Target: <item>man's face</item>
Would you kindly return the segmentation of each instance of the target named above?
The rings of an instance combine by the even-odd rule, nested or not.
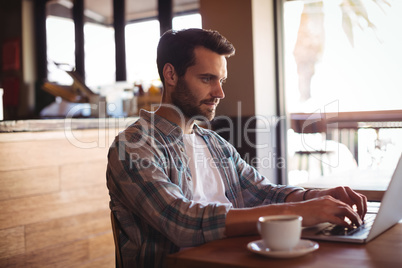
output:
[[[220,100],[225,96],[222,88],[222,84],[227,78],[226,58],[212,51],[202,47],[199,47],[194,50],[196,60],[194,65],[188,68],[184,76],[180,77],[174,90],[171,95],[172,103],[179,108],[180,108],[186,118],[189,119],[199,116],[212,120],[215,116],[216,108]]]

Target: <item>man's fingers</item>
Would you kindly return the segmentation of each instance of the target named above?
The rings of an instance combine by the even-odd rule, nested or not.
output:
[[[363,223],[361,218],[360,215],[359,215],[353,210],[348,209],[345,216],[354,224],[358,226],[359,226]]]
[[[357,211],[361,219],[364,219],[364,217],[367,211],[367,199],[365,196],[354,191],[349,187],[347,186],[343,187],[341,186],[331,189],[335,192],[333,192],[333,197],[347,204],[351,207],[357,206],[356,207]]]
[[[341,226],[347,227],[351,227],[350,224],[349,224],[342,218],[335,216],[334,216],[329,219],[329,221],[330,223],[335,224]]]
[[[353,209],[350,205],[338,199],[337,199],[330,197],[329,200],[334,203],[333,204],[333,212],[332,212],[335,217],[331,217],[331,222],[340,225],[350,227],[350,225],[346,220],[345,222],[345,217],[349,219],[352,223],[358,226],[362,225],[362,220],[359,214],[355,211]]]
[[[345,187],[345,190],[348,195],[352,201],[353,204],[351,205],[356,205],[357,209],[358,212],[362,220],[364,217],[367,212],[367,197],[354,191],[350,188],[349,187]]]

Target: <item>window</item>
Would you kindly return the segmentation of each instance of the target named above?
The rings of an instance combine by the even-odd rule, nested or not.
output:
[[[402,104],[399,100],[402,96],[402,77],[398,74],[402,73],[402,35],[398,30],[398,25],[402,25],[402,1],[375,1],[371,0],[351,1],[344,0],[338,1],[290,1],[285,4],[286,83],[287,108],[289,112],[311,112],[315,109],[322,107],[323,103],[329,103],[339,99],[339,111],[396,110],[402,108]],[[361,3],[354,6],[351,2]]]
[[[69,1],[61,2],[48,2],[47,7],[48,15],[46,21],[47,48],[48,68],[48,81],[55,82],[64,85],[71,85],[73,80],[65,71],[69,71],[75,69],[75,35],[74,22],[72,18],[72,11],[73,3]],[[85,42],[84,48],[85,54],[85,81],[88,86],[96,91],[96,88],[103,85],[109,85],[115,82],[115,63],[114,30],[110,23],[106,23],[102,20],[104,17],[85,8],[84,38]],[[105,12],[111,13],[111,2],[109,7],[104,7]]]
[[[324,179],[333,178],[332,184],[343,184],[342,178],[353,177],[354,181],[348,180],[352,187],[376,188],[381,179],[386,186],[402,150],[402,119],[401,115],[402,81],[402,33],[398,30],[402,22],[402,2],[395,0],[380,1],[368,0],[353,1],[345,0],[317,0],[315,1],[285,1],[284,6],[284,65],[286,110],[290,120],[290,128],[288,132],[288,180],[289,184],[315,185],[324,183]],[[366,177],[376,173],[377,178],[373,181]]]
[[[159,79],[156,64],[156,48],[160,37],[159,28],[159,23],[157,19],[151,19],[127,24],[126,29],[126,46],[127,82],[132,84],[136,82],[144,83],[150,85],[151,82]],[[115,59],[114,30],[112,26],[91,22],[86,22],[84,26],[85,42],[85,81],[88,87],[95,91],[102,86],[109,86],[115,83]],[[48,16],[47,21],[47,29],[48,77],[49,81],[55,82],[69,86],[72,82],[71,77],[63,70],[72,70],[75,66],[75,62],[74,23],[72,19],[58,16]],[[194,28],[201,28],[201,17],[199,13],[187,14],[174,17],[173,22],[173,29]]]
[[[111,22],[112,18],[111,14],[104,16],[86,12],[84,28],[85,74],[85,84],[93,91],[107,97],[107,102],[116,104],[107,110],[108,115],[117,117],[125,115],[121,100],[122,96],[131,96],[130,89],[135,89],[135,84],[141,84],[145,92],[153,84],[160,86],[159,76],[156,64],[156,50],[160,35],[159,21],[153,18],[137,20],[126,25],[125,30],[126,65],[127,71],[126,81],[115,82],[116,65],[115,60],[115,44],[114,29]],[[74,22],[71,18],[72,3],[63,7],[64,12],[62,14],[55,12],[61,9],[50,11],[61,16],[47,16],[48,68],[48,80],[62,85],[71,85],[74,80],[64,71],[72,71],[75,66],[75,35]],[[172,18],[173,29],[194,28],[201,28],[201,14],[187,12]],[[104,9],[111,11],[111,7]],[[53,7],[52,2],[48,6]]]

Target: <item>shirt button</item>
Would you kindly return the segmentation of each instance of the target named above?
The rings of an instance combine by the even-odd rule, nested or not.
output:
[[[183,152],[184,152],[184,148],[182,147],[180,147],[180,151]]]

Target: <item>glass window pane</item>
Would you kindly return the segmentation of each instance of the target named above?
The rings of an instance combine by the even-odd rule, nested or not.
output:
[[[175,30],[190,28],[202,28],[202,22],[201,15],[199,14],[191,14],[187,15],[177,16],[173,18],[172,27]]]
[[[72,78],[63,70],[72,70],[75,66],[75,62],[74,23],[72,19],[52,16],[48,16],[46,20],[47,48],[48,70],[48,80],[51,82],[56,82],[60,84],[69,85],[72,83]]]
[[[159,78],[156,65],[156,50],[160,35],[159,31],[159,23],[156,19],[148,21],[133,23],[127,25],[125,29],[126,47],[127,82],[128,81],[132,83],[137,82],[147,82]]]
[[[84,0],[84,13],[85,17],[84,28],[84,43],[85,65],[85,81],[86,85],[95,91],[100,88],[114,84],[116,79],[115,44],[115,40],[113,22],[113,1],[111,0],[104,1],[101,6],[96,0]]]
[[[99,87],[115,83],[115,49],[114,30],[112,26],[105,26],[100,24],[90,23],[84,23],[85,49],[85,81],[87,86],[95,89]]]
[[[324,183],[323,178],[336,180],[335,184],[345,184],[344,177],[360,183],[357,178],[376,174],[377,178],[372,181],[366,179],[358,187],[368,188],[377,186],[380,179],[388,180],[402,151],[402,122],[387,122],[393,120],[375,118],[380,114],[384,115],[384,111],[395,111],[402,110],[402,75],[402,33],[399,28],[402,23],[402,2],[395,0],[362,0],[358,1],[342,0],[318,0],[316,1],[286,1],[284,5],[285,96],[287,112],[291,119],[288,134],[288,183],[293,184]],[[312,113],[309,122],[299,119]]]
[[[402,33],[399,28],[402,23],[402,2],[397,0],[385,1],[362,0],[358,1],[338,0],[340,1],[326,0],[322,1],[289,1],[285,3],[284,25],[285,43],[285,79],[287,107],[288,112],[312,112],[335,100],[339,102],[339,111],[393,110],[402,108],[402,103],[398,100],[402,98],[402,49]]]

